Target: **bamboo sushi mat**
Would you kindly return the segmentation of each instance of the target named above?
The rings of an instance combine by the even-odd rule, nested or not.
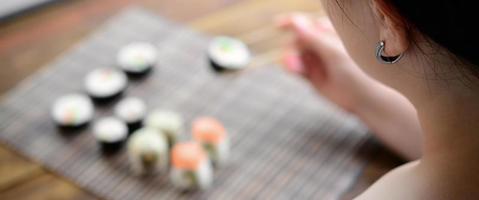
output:
[[[0,108],[0,137],[3,142],[44,165],[50,169],[72,180],[80,186],[105,199],[311,199],[336,199],[352,185],[365,162],[358,154],[370,145],[366,128],[354,118],[338,111],[335,107],[316,95],[304,82],[283,72],[279,66],[265,66],[249,69],[241,73],[219,75],[210,70],[205,53],[209,41],[207,37],[159,17],[140,8],[130,8],[112,19],[100,30],[36,74],[23,82],[3,98]],[[136,177],[130,173],[125,150],[109,157],[99,154],[98,147],[88,128],[81,132],[68,136],[60,133],[50,118],[49,111],[52,102],[61,95],[76,92],[82,92],[83,78],[88,71],[101,66],[114,66],[116,53],[119,48],[133,41],[144,41],[154,43],[159,49],[160,59],[152,74],[147,79],[130,82],[126,95],[144,98],[150,108],[166,108],[181,113],[187,122],[200,115],[215,116],[221,120],[229,131],[232,143],[232,153],[229,164],[215,171],[214,186],[208,190],[185,193],[175,190],[165,174],[151,177]],[[95,119],[111,114],[111,105],[96,108]],[[189,138],[186,131],[182,138]]]

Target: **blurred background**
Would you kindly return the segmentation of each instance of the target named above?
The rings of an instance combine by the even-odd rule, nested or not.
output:
[[[258,65],[276,61],[281,52],[280,47],[286,36],[275,29],[271,21],[276,15],[296,11],[311,12],[318,15],[322,15],[321,6],[318,0],[2,0],[0,8],[0,95],[3,95],[21,81],[38,70],[98,28],[109,18],[128,6],[140,6],[166,17],[171,20],[187,25],[198,31],[210,34],[224,34],[238,37],[247,43],[257,56],[256,61]],[[48,171],[38,164],[23,157],[0,143],[0,199],[95,199],[97,198],[66,180]],[[372,160],[365,169],[358,182],[351,189],[345,199],[353,196],[368,186],[389,169],[401,163],[399,159],[386,150],[381,149],[377,155],[372,155]]]

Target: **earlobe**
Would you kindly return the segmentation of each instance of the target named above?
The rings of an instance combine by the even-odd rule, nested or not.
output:
[[[375,20],[377,21],[379,36],[378,40],[383,41],[387,44],[384,51],[384,56],[397,56],[406,52],[409,47],[409,42],[408,37],[407,28],[402,18],[392,6],[387,4],[384,0],[370,0],[370,4],[373,14]]]

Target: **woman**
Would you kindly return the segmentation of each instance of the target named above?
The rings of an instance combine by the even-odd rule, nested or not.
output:
[[[333,26],[325,19],[316,20],[300,14],[295,14],[282,17],[278,20],[278,25],[284,29],[293,32],[296,38],[294,44],[289,47],[285,59],[287,67],[290,71],[305,77],[320,93],[346,110],[358,115],[377,135],[382,141],[411,162],[389,172],[356,199],[479,199],[479,94],[479,56],[476,50],[479,35],[474,26],[477,14],[474,1],[446,0],[323,0],[322,4],[327,11]]]

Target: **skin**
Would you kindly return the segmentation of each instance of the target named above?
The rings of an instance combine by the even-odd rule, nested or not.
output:
[[[323,0],[322,4],[326,8],[332,25],[328,19],[314,19],[302,14],[293,14],[279,17],[276,24],[284,30],[292,32],[295,38],[291,45],[286,48],[285,61],[288,70],[309,80],[319,93],[346,110],[359,116],[385,144],[411,162],[392,170],[356,199],[479,199],[479,176],[476,171],[479,167],[479,135],[477,131],[479,127],[479,82],[477,78],[470,77],[459,70],[462,66],[456,66],[452,57],[445,54],[446,50],[426,42],[425,37],[416,31],[408,31],[403,20],[399,19],[394,9],[381,0],[341,0],[344,10],[338,6],[335,0]],[[385,56],[396,56],[403,52],[404,56],[400,62],[390,65],[379,63],[375,57],[375,49],[379,41],[386,42]],[[413,46],[412,37],[417,41]]]

